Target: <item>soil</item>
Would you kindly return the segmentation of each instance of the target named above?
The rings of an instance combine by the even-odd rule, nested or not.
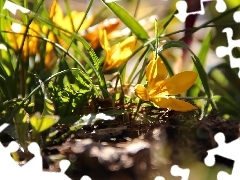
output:
[[[157,176],[162,176],[169,180],[180,180],[182,177],[175,177],[170,174],[171,165],[178,165],[182,168],[191,168],[189,179],[193,180],[202,179],[217,179],[217,174],[220,170],[224,170],[230,173],[234,162],[216,155],[216,164],[212,167],[207,167],[204,163],[204,159],[207,155],[207,151],[218,146],[214,139],[214,135],[219,132],[223,132],[226,138],[227,143],[239,137],[239,122],[231,121],[225,121],[218,116],[214,111],[207,117],[200,121],[195,115],[184,113],[179,113],[172,111],[166,112],[162,111],[162,115],[159,121],[148,123],[139,122],[135,123],[121,123],[112,127],[103,122],[93,126],[87,126],[76,132],[70,135],[66,141],[59,144],[49,146],[43,150],[43,168],[47,171],[59,171],[58,163],[60,158],[65,158],[71,161],[71,165],[66,173],[71,179],[78,180],[84,175],[88,175],[94,180],[152,180]]]

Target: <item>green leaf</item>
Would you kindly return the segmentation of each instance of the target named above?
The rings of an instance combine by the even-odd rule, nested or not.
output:
[[[54,105],[50,97],[50,95],[47,88],[45,86],[43,82],[39,79],[40,84],[42,91],[44,95],[44,108],[42,114],[42,116],[48,115],[52,115],[56,112],[55,111]]]
[[[212,36],[212,31],[210,31],[207,35],[202,44],[200,51],[198,55],[198,57],[203,67],[204,66],[205,66],[207,54],[209,49],[210,49],[210,45]],[[198,77],[195,83],[196,86],[192,86],[192,88],[190,88],[188,92],[189,96],[197,97],[200,91],[201,85],[201,81],[200,77]],[[195,65],[193,71],[197,72],[197,69]]]
[[[94,51],[85,39],[84,39],[75,33],[70,33],[72,37],[74,37],[77,41],[81,42],[89,54],[91,58],[90,60],[79,48],[76,44],[72,43],[71,46],[74,50],[76,52],[82,57],[93,70],[98,79],[100,88],[102,92],[104,98],[108,98],[109,96],[108,94],[106,82],[104,76],[102,69],[100,65],[100,61]],[[65,42],[69,43],[71,42],[69,38],[64,33],[60,32],[59,31],[59,35]],[[81,65],[79,61],[73,58],[74,61],[86,72],[83,66]],[[81,73],[86,77],[84,78],[88,78],[86,73],[85,74]]]
[[[174,75],[174,73],[168,61],[162,53],[158,53],[159,56],[162,60],[163,61],[166,68],[168,72],[170,77]]]
[[[56,123],[58,122],[59,118],[59,116],[51,115],[49,115],[41,116],[40,113],[37,113],[33,115],[30,119],[30,123],[33,128],[34,131],[38,133],[39,133],[50,128],[51,127]]]
[[[214,95],[216,96],[213,96],[212,100],[214,101],[219,108],[217,109],[220,109],[220,113],[224,114],[222,113],[232,114],[230,115],[234,114],[239,116],[240,114],[239,110],[239,106],[233,102],[228,99],[224,97],[219,95]]]
[[[139,39],[143,40],[147,40],[149,38],[148,34],[135,18],[129,14],[127,10],[126,10],[121,6],[115,2],[111,2],[109,3],[103,0],[102,1],[120,20],[136,35]]]
[[[44,109],[42,113],[42,116],[48,115],[52,115],[56,112],[55,111],[54,105],[52,100],[45,98],[44,99]]]
[[[65,73],[67,74],[59,75],[58,80],[58,84],[59,84],[63,85],[63,81],[64,77],[67,77],[70,83],[74,83],[75,79],[75,78],[72,72],[70,71],[69,72]],[[58,70],[59,72],[63,70],[71,70],[70,69],[68,65],[64,58],[62,58],[59,63],[59,70]]]
[[[26,112],[22,107],[15,115],[14,119],[14,123],[18,139],[19,144],[25,149],[23,150],[27,150],[28,133],[29,131],[29,114],[27,113]]]
[[[170,23],[172,20],[173,18],[174,20],[175,14],[176,12],[173,13],[167,16],[160,20],[159,19],[157,23],[159,27],[161,24],[162,26],[163,27],[159,30],[158,34],[161,35],[164,33],[167,27]]]

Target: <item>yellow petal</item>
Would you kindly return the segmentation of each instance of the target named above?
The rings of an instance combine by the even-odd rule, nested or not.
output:
[[[146,69],[146,76],[148,81],[149,89],[149,94],[154,94],[157,88],[159,89],[161,85],[167,77],[168,73],[166,68],[162,60],[158,57],[157,60],[151,60]]]
[[[85,15],[85,12],[79,12],[73,11],[71,14],[72,17],[75,30],[76,31],[83,19]],[[84,20],[84,21],[79,30],[80,31],[85,30],[89,27],[90,27],[94,19],[94,18],[93,14],[92,16],[90,16],[85,19]]]
[[[26,36],[25,39],[23,34],[22,36],[22,33],[27,33],[25,32],[27,30],[26,26],[25,26],[15,23],[12,24],[11,29],[12,31],[17,33],[21,33],[21,34],[16,34],[8,33],[7,36],[10,42],[12,47],[16,50],[18,50],[22,45],[22,44],[24,40],[24,45],[22,50],[22,54],[23,58],[27,58],[28,56],[35,55],[38,51],[38,45],[39,39],[36,37],[32,37],[35,36],[39,36],[40,32],[40,28],[38,24],[33,21],[32,22],[29,27],[28,32],[26,32],[31,36]],[[7,28],[7,29],[11,30],[8,28]]]
[[[110,48],[110,46],[109,42],[107,38],[106,30],[100,29],[99,30],[99,39],[101,47],[106,50],[109,48]]]
[[[190,71],[186,71],[175,75],[172,77],[168,79],[168,81],[162,89],[168,91],[169,95],[173,95],[180,94],[184,92],[190,88],[194,83],[195,82],[198,75],[196,72]]]
[[[105,50],[106,57],[104,63],[103,70],[106,71],[120,67],[124,62],[123,60],[122,62],[122,59],[118,57],[114,57],[113,54],[119,54],[119,55],[121,54],[119,46],[120,46],[120,43],[117,44],[111,47],[111,49]]]
[[[82,12],[72,11],[70,15],[71,16],[68,16],[64,17],[63,12],[60,5],[54,0],[50,8],[49,15],[50,19],[57,25],[63,29],[64,29],[70,32],[74,32],[77,30],[81,23],[84,17],[85,13],[86,12]],[[94,17],[93,16],[89,16],[91,17],[86,18],[81,26],[80,30],[84,30],[88,28],[91,24],[93,21]]]
[[[136,45],[137,39],[135,36],[131,36],[129,37],[122,42],[121,41],[120,47],[122,51],[126,49],[128,49],[132,51],[133,51]]]
[[[147,90],[143,85],[139,84],[138,83],[135,87],[135,92],[136,96],[145,101],[149,101],[149,98]]]
[[[183,111],[181,112],[191,111],[197,109],[196,107],[189,103],[178,99],[172,98],[168,97],[170,98],[159,98],[156,97],[149,99],[156,104],[158,106],[162,108],[167,108],[177,111]]]
[[[107,50],[105,50],[106,57],[104,63],[103,67],[103,71],[106,71],[120,67],[123,63],[124,62],[120,60],[122,59],[116,59],[118,58],[113,59],[112,56],[112,55],[114,52],[118,52],[120,54],[119,50],[118,46],[119,48],[119,44],[114,45],[111,49]]]
[[[99,39],[99,29],[105,29],[108,36],[108,39],[115,39],[116,37],[111,35],[113,34],[112,32],[116,30],[116,29],[119,25],[120,24],[120,20],[116,18],[111,18],[113,19],[107,19],[103,21],[97,25],[93,26],[89,28],[88,27],[87,33],[82,36],[87,40],[91,42],[91,46],[94,50],[95,49],[100,46]]]
[[[63,18],[63,20],[58,22],[58,25],[64,29],[70,32],[76,32],[78,29],[84,17],[85,13],[86,12],[82,12],[72,11],[71,14],[71,19],[70,16],[65,16],[67,17]],[[92,23],[94,19],[94,16],[89,16],[91,17],[86,18],[80,28],[79,31],[87,29]],[[71,21],[72,18],[72,22]],[[73,22],[73,24],[71,23]]]
[[[122,42],[115,45],[110,48],[107,49],[105,45],[105,47],[106,57],[103,68],[104,72],[105,71],[116,68],[120,67],[123,63],[125,63],[132,54],[134,50],[136,44],[137,38],[133,36],[131,36]],[[105,43],[105,44],[109,41],[106,42],[100,40],[101,44],[101,45]],[[106,36],[102,38],[102,40],[105,39],[105,41],[107,40]],[[106,32],[105,29],[104,32]]]
[[[44,63],[47,70],[51,70],[54,65],[56,65],[56,63],[57,59],[55,54],[52,50],[51,52],[47,52],[44,57],[46,57],[44,59]]]
[[[63,12],[60,6],[57,2],[58,1],[54,0],[50,7],[49,16],[51,20],[52,18],[53,22],[61,22],[63,18]]]
[[[120,44],[118,49],[114,50],[114,54],[113,52],[112,57],[113,60],[117,60],[122,61],[123,64],[132,54],[136,45],[137,39],[135,36],[132,36],[128,38],[122,42]]]

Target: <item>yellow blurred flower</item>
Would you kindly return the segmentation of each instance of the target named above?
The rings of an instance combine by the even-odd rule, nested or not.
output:
[[[84,17],[85,13],[86,12],[82,12],[72,11],[70,15],[72,17],[66,16],[64,17],[63,11],[62,10],[60,6],[57,2],[58,1],[54,0],[50,8],[49,16],[56,25],[63,29],[68,31],[69,32],[76,32],[82,21]],[[86,18],[80,28],[79,31],[87,29],[92,23],[94,19],[94,16],[90,16]]]
[[[21,47],[23,42],[24,41],[24,45],[22,51],[22,58],[25,59],[30,56],[33,55],[37,54],[38,50],[38,42],[39,42],[38,38],[40,30],[40,28],[36,22],[35,24],[34,20],[30,25],[28,30],[27,35],[24,40],[24,32],[25,33],[26,33],[27,27],[23,25],[17,23],[13,23],[10,29],[8,26],[7,30],[13,33],[7,33],[7,37],[13,49],[17,51],[20,50]],[[31,36],[36,36],[34,37]]]
[[[111,46],[107,38],[107,35],[106,30],[99,29],[99,37],[100,43],[105,52],[106,57],[104,62],[103,69],[105,71],[106,71],[120,67],[123,63],[125,63],[132,54],[135,48],[137,40],[138,39],[134,36],[129,37],[122,42]]]
[[[166,68],[162,60],[158,57],[156,60],[152,59],[148,65],[146,69],[146,77],[148,82],[148,86],[146,89],[142,84],[137,84],[135,88],[135,94],[141,99],[145,101],[152,101],[158,106],[162,108],[168,108],[173,110],[185,112],[185,111],[189,111],[197,109],[196,107],[189,103],[182,100],[176,99],[174,95],[180,94],[184,92],[192,86],[196,80],[197,76],[197,73],[192,71],[187,71],[179,73],[173,76],[168,78],[168,73]]]
[[[60,6],[57,2],[58,1],[54,0],[51,6],[50,7],[49,14],[49,18],[59,27],[69,32],[76,32],[85,15],[85,12],[80,12],[72,11],[70,15],[71,16],[64,16],[63,12]],[[44,61],[47,68],[48,68],[52,67],[55,63],[56,61],[56,57],[54,51],[53,53],[54,47],[54,45],[50,43],[46,43],[46,52],[45,59]],[[67,48],[68,44],[65,43],[62,39],[58,37],[50,30],[45,26],[43,26],[43,34],[47,35],[47,38],[53,42],[59,43],[62,47]],[[91,17],[86,18],[81,26],[79,30],[80,31],[87,29],[92,23],[94,19],[94,16],[89,16]]]
[[[94,26],[87,29],[87,33],[86,33],[82,36],[88,41],[91,43],[91,47],[94,49],[95,49],[100,46],[99,37],[99,29],[103,29],[106,30],[107,36],[108,34],[108,39],[113,38],[115,38],[110,34],[114,34],[112,32],[116,30],[120,23],[119,19],[115,18],[111,18],[113,19],[107,19],[100,23]]]

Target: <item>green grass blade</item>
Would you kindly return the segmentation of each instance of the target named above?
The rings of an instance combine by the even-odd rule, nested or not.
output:
[[[170,77],[174,75],[174,73],[170,65],[165,57],[162,53],[158,52],[158,56],[161,58],[165,65]]]
[[[120,19],[139,39],[143,40],[147,40],[149,38],[148,34],[135,18],[128,13],[124,8],[115,2],[112,2],[108,3],[104,0],[101,1]]]
[[[212,36],[212,31],[210,31],[207,35],[202,44],[200,51],[198,55],[198,57],[203,67],[205,66],[207,54],[209,49],[210,49],[210,44]],[[191,96],[195,97],[199,95],[201,85],[201,81],[200,77],[198,77],[195,83],[196,86],[193,86],[190,90],[189,88],[188,95]],[[197,72],[197,69],[195,65],[193,71]]]
[[[72,42],[71,39],[64,34],[64,32],[65,32],[72,35],[71,36],[82,44],[89,54],[91,58],[90,60],[81,50],[80,50],[76,44],[72,43],[71,45],[71,46],[74,50],[76,52],[82,57],[93,70],[98,79],[100,88],[102,92],[104,98],[108,98],[109,96],[108,94],[106,82],[101,68],[99,59],[87,41],[77,34],[68,32],[65,30],[55,26],[50,20],[41,16],[38,16],[36,13],[36,18],[47,26],[56,34],[61,38],[68,44],[70,44]],[[79,61],[76,61],[76,63],[82,67],[85,72],[86,72],[83,66],[81,65]]]
[[[163,24],[162,28],[159,30],[158,34],[161,34],[159,35],[163,34],[167,27],[175,16],[175,13],[177,12],[175,12],[171,14],[162,19],[157,21],[158,26],[162,24]]]

